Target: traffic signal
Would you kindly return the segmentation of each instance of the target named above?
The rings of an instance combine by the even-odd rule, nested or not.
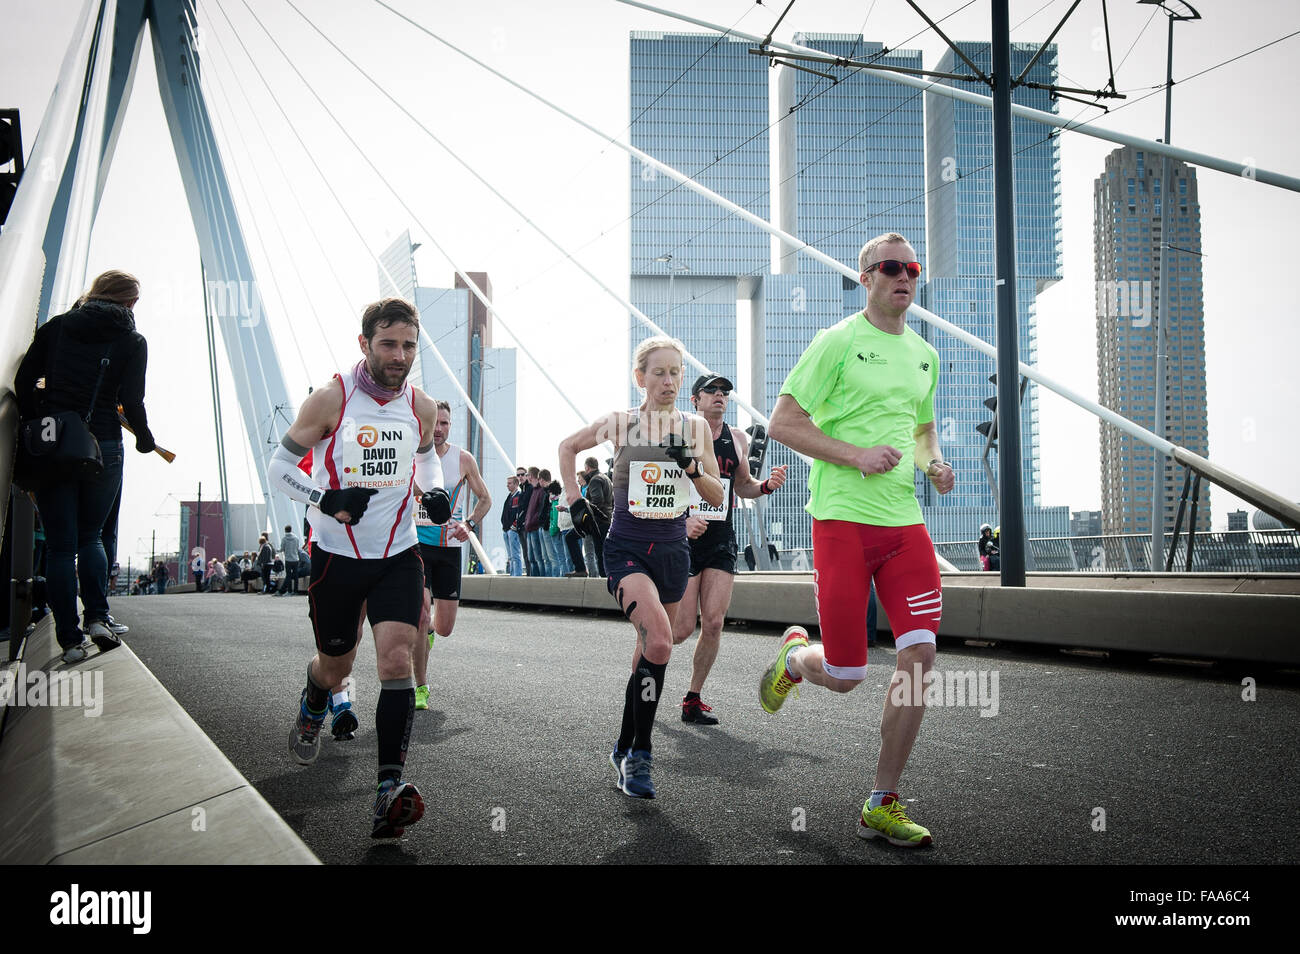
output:
[[[996,413],[997,399],[996,394],[985,399],[983,403],[993,415],[991,420],[982,422],[976,426],[976,430],[986,438],[986,450],[996,449],[997,429],[997,418]],[[989,381],[996,386],[997,377],[996,373],[989,377]]]
[[[19,114],[18,109],[0,109],[0,224],[4,223],[14,198],[24,170],[22,142]]]
[[[750,445],[748,462],[751,475],[761,474],[767,446],[768,439],[765,427],[759,423],[755,423],[744,430],[750,439]]]

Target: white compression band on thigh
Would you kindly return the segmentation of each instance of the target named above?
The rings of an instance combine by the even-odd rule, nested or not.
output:
[[[300,457],[295,457],[293,452],[281,444],[276,449],[267,468],[271,486],[294,500],[305,503],[309,503],[311,493],[317,489],[308,476],[297,467]]]
[[[867,666],[854,667],[830,665],[823,657],[823,668],[826,673],[834,678],[848,680],[862,680],[866,678],[868,671]]]
[[[926,643],[937,645],[936,635],[927,629],[917,629],[906,633],[898,637],[895,642],[895,650],[902,650],[915,645]]]
[[[443,472],[440,459],[434,446],[431,445],[426,451],[417,451],[414,457],[414,475],[416,486],[423,492],[443,487]]]

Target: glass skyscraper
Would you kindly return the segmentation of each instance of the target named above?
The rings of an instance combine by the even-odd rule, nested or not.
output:
[[[1107,156],[1104,173],[1094,183],[1095,273],[1097,284],[1098,402],[1150,430],[1155,430],[1156,374],[1155,357],[1160,297],[1168,287],[1165,436],[1174,443],[1208,458],[1208,444],[1200,217],[1195,169],[1170,159],[1168,187],[1162,188],[1162,157],[1124,146]],[[1102,529],[1107,534],[1150,533],[1154,450],[1104,422],[1100,430]],[[1173,461],[1166,461],[1162,490],[1166,532],[1172,528],[1183,472]],[[1169,279],[1167,285],[1161,280],[1162,200],[1169,195]],[[1209,514],[1209,483],[1202,485],[1199,510]]]
[[[920,300],[925,307],[983,340],[996,345],[996,290],[992,110],[931,93],[926,95],[926,161],[929,191],[928,224],[929,277]],[[980,522],[998,523],[996,499],[980,464],[986,440],[975,428],[992,417],[983,402],[996,391],[988,379],[997,370],[995,360],[939,332],[927,336],[939,353],[942,365],[935,401],[936,422],[943,451],[960,476],[953,493],[940,497],[926,481],[918,489],[927,525],[935,541],[975,539]],[[1015,185],[1016,281],[1020,361],[1036,364],[1036,295],[1061,278],[1059,147],[1052,128],[1017,116],[1013,120],[1013,169]],[[1037,389],[1030,383],[1021,408],[1021,473],[1027,530],[1030,536],[1068,535],[1068,507],[1040,507]],[[1057,111],[1048,91],[1021,86],[1012,91],[1013,102],[1044,111]],[[1049,84],[1056,80],[1057,53],[1054,43],[1037,60],[1026,81]],[[986,42],[958,42],[957,47],[986,73],[991,71],[991,45]],[[1017,77],[1039,49],[1039,44],[1012,43],[1011,68]],[[950,49],[935,68],[941,72],[970,72]],[[974,84],[943,81],[970,90]],[[996,476],[996,450],[989,461]]]
[[[872,236],[895,231],[908,237],[924,266],[917,301],[990,342],[994,341],[991,111],[920,92],[865,69],[832,83],[809,73],[778,68],[773,90],[764,61],[747,53],[751,43],[708,35],[634,33],[631,40],[631,142],[856,270],[859,248]],[[631,300],[716,372],[730,376],[748,359],[755,407],[770,415],[785,377],[816,333],[864,306],[862,286],[804,255],[776,247],[769,236],[635,160],[631,163]],[[997,522],[995,502],[978,461],[984,445],[974,426],[985,419],[994,361],[912,320],[909,325],[937,348],[945,363],[935,404],[941,443],[963,477],[951,498],[939,498],[918,472],[918,494],[935,540],[974,538],[979,521]],[[1060,276],[1058,157],[1056,143],[1039,124],[1016,120],[1017,227],[1022,360],[1034,361],[1033,308],[1036,294]],[[811,519],[805,512],[808,467],[787,448],[771,444],[768,465],[790,464],[787,486],[762,502],[772,537],[785,550],[811,547]],[[795,41],[837,56],[920,69],[920,51],[892,50],[852,35],[802,34]],[[1030,391],[1024,416],[1026,503],[1038,504],[1036,396]],[[1031,532],[1068,534],[1068,509],[1028,513]],[[751,301],[751,354],[736,355],[737,298]],[[1029,78],[1048,83],[1055,77],[1056,51],[1049,46]],[[1050,110],[1047,92],[1019,88],[1016,101]],[[989,44],[965,43],[962,50],[987,66]],[[1012,56],[1022,69],[1037,47],[1018,43]],[[630,353],[650,332],[632,319]],[[775,95],[778,123],[769,130],[769,95]],[[748,534],[746,521],[736,522],[742,547]],[[954,73],[951,53],[937,68]],[[769,170],[770,144],[774,141],[775,168]],[[685,388],[680,407],[690,408]]]
[[[717,36],[634,31],[631,37],[631,143],[761,217],[769,216],[768,86],[765,66],[748,53],[750,42]],[[630,300],[713,371],[735,380],[737,365],[737,300],[754,294],[753,278],[766,272],[770,259],[769,236],[634,158],[630,166],[631,199]],[[653,332],[631,315],[629,355]],[[689,409],[689,386],[697,374],[688,367],[679,407]],[[639,404],[643,396],[631,385],[630,403]]]

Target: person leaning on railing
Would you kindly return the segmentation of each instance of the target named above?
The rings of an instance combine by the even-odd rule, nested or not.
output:
[[[121,644],[105,623],[109,615],[107,595],[108,566],[100,534],[121,486],[123,454],[118,404],[136,436],[136,450],[147,454],[155,449],[144,406],[147,343],[137,331],[132,310],[140,296],[139,280],[124,271],[112,270],[99,275],[70,312],[49,319],[38,330],[15,376],[15,392],[23,419],[69,411],[84,415],[96,395],[88,427],[100,445],[104,469],[98,477],[82,480],[54,476],[41,480],[36,490],[36,502],[47,538],[47,590],[65,663],[79,662],[88,656],[82,637],[89,636],[103,652]],[[85,612],[83,633],[77,610],[78,578]],[[108,359],[98,391],[94,391],[104,358]]]

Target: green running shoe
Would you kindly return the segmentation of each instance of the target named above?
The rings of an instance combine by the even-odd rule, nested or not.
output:
[[[415,694],[415,710],[427,710],[430,691],[429,687],[426,685],[416,687]]]
[[[890,799],[874,810],[869,809],[869,799],[862,809],[858,831],[859,837],[869,839],[881,836],[894,845],[904,847],[917,847],[932,845],[932,834],[925,828],[912,822],[907,816],[903,806],[891,797],[886,797]]]
[[[792,649],[809,646],[808,634],[802,627],[792,626],[786,630],[785,637],[775,662],[769,666],[760,679],[759,690],[761,705],[766,712],[775,713],[780,709],[791,689],[796,687],[797,683],[790,677],[786,665],[787,657]]]

